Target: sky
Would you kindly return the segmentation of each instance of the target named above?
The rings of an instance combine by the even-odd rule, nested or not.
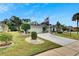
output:
[[[76,22],[74,21],[72,21],[72,17],[74,14],[79,12],[79,3],[69,3],[71,4],[67,3],[0,3],[0,21],[1,21],[7,18],[8,19],[12,16],[17,16],[21,18],[21,19],[24,18],[29,18],[33,21],[37,21],[39,23],[43,22],[46,17],[49,17],[49,20],[50,24],[54,24],[52,25],[56,24],[57,20],[58,21],[62,24],[65,24],[67,26],[76,26]]]

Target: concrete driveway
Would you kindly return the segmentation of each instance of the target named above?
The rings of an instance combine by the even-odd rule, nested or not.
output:
[[[67,38],[54,35],[53,35],[49,33],[40,33],[42,34],[38,34],[38,37],[48,40],[57,44],[64,46],[72,43],[78,41],[76,40]]]

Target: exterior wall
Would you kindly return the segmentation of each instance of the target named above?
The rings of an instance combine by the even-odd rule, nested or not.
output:
[[[6,32],[8,32],[8,26],[6,25],[4,25],[3,31]]]
[[[3,30],[1,22],[0,25],[0,32],[4,31]]]
[[[4,31],[3,30],[1,26],[0,27],[0,32]]]
[[[52,29],[49,25],[47,31],[50,32],[52,31]]]
[[[0,32],[8,32],[8,26],[4,24],[0,24]]]
[[[42,33],[42,25],[31,25],[31,29],[27,31],[31,32],[34,31],[38,33]],[[49,32],[50,32],[54,29],[52,28],[50,28],[50,25],[47,30]],[[56,32],[56,29],[55,30]]]
[[[30,32],[34,31],[38,33],[41,33],[42,31],[42,26],[38,26],[32,25],[30,31],[29,29]]]

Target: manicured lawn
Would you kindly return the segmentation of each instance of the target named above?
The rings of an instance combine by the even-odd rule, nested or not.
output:
[[[25,39],[26,37],[21,35],[21,33],[17,32],[10,32],[8,33],[12,34],[13,38],[13,43],[14,43],[11,47],[2,49],[0,47],[0,55],[3,56],[23,56],[36,54],[43,51],[50,49],[52,49],[56,48],[61,47],[60,45],[53,43],[49,41],[45,40],[45,43],[37,45],[30,44],[25,41]]]
[[[70,38],[74,39],[79,40],[79,33],[77,36],[77,33],[71,33],[71,35],[70,37],[70,33],[66,32],[61,34],[55,33],[55,35],[56,35],[68,38]]]

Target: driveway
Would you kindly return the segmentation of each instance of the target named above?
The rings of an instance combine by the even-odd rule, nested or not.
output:
[[[42,34],[38,34],[38,37],[48,40],[57,44],[64,46],[72,43],[78,41],[76,40],[67,38],[54,35],[53,35],[49,33],[40,33]]]

